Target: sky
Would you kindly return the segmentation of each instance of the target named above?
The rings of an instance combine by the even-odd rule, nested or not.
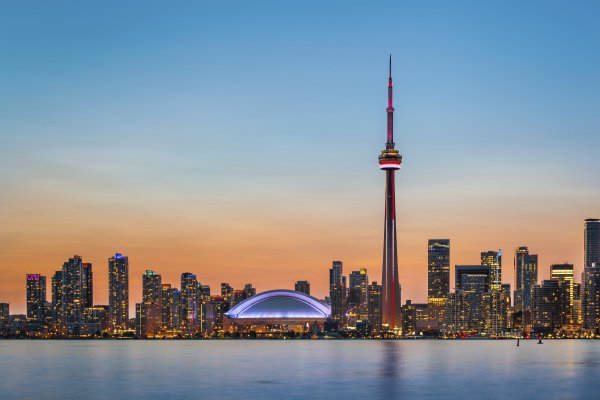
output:
[[[573,262],[577,275],[582,271],[584,218],[600,217],[600,51],[600,4],[591,1],[415,2],[312,1],[292,2],[266,1],[185,2],[151,1],[24,1],[2,3],[0,27],[0,302],[11,302],[11,314],[25,311],[25,273],[41,273],[49,278],[75,253],[94,266],[95,304],[107,304],[107,259],[117,251],[130,257],[130,306],[141,299],[141,274],[148,268],[161,274],[163,282],[179,287],[181,272],[191,272],[218,293],[221,281],[239,288],[250,281],[259,291],[292,287],[296,280],[310,280],[312,294],[322,298],[328,291],[328,270],[333,260],[342,260],[345,274],[366,266],[370,280],[381,281],[384,210],[384,173],[378,169],[377,157],[385,142],[388,55],[393,57],[396,147],[403,153],[403,168],[396,174],[399,271],[403,300],[427,300],[427,239],[450,238],[452,265],[478,263],[481,250],[503,249],[503,282],[513,283],[513,249],[523,244],[539,256],[540,280],[548,277],[550,263]]]

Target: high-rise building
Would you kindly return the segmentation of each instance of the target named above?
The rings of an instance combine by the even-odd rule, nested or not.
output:
[[[156,336],[163,326],[162,321],[162,288],[161,275],[151,270],[145,270],[142,276],[142,303],[136,304],[136,332],[139,337],[152,337]]]
[[[574,303],[575,294],[574,289],[574,271],[573,264],[553,264],[550,268],[550,278],[559,281],[560,291],[559,307],[561,328],[567,325],[576,325],[576,319]]]
[[[162,284],[161,291],[161,326],[163,330],[171,330],[174,328],[173,317],[173,301],[174,303],[173,295],[174,289],[172,289],[170,284]]]
[[[582,274],[581,299],[581,318],[584,329],[591,330],[596,330],[600,329],[600,219],[594,218],[587,218],[584,223],[584,270]]]
[[[585,268],[582,277],[582,297],[581,301],[582,305],[582,320],[584,329],[592,330],[596,330],[600,329],[600,263],[594,263],[590,266]]]
[[[142,295],[143,302],[155,303],[156,304],[161,304],[162,292],[162,286],[161,275],[151,270],[146,270],[142,276],[143,292],[143,297]]]
[[[356,316],[357,320],[365,321],[368,320],[368,277],[366,268],[361,268],[357,271],[353,271],[349,276],[349,281],[347,305],[348,312],[352,311]]]
[[[128,270],[128,257],[116,252],[116,254],[108,259],[109,296],[109,326],[113,329],[122,329],[126,327],[129,319],[129,293]]]
[[[533,287],[538,282],[538,256],[534,254],[529,254],[529,249],[525,246],[521,246],[516,249],[514,263],[515,286],[514,297],[514,311],[520,318],[524,326],[531,326],[531,298]]]
[[[381,331],[382,317],[381,313],[382,307],[381,305],[382,301],[382,286],[373,281],[368,287],[368,319],[373,333],[378,333]]]
[[[494,251],[481,252],[481,265],[486,265],[490,267],[490,288],[500,289],[502,282],[502,250]]]
[[[185,330],[187,334],[196,334],[200,329],[201,317],[199,307],[199,294],[198,292],[199,286],[195,275],[184,271],[181,276],[181,329]]]
[[[301,292],[306,294],[309,295],[310,295],[310,285],[309,281],[304,280],[302,281],[297,281],[295,284],[295,291]]]
[[[584,223],[584,268],[592,267],[593,262],[600,266],[600,219],[592,218],[587,218]]]
[[[92,279],[92,271],[91,264],[82,262],[82,258],[76,255],[64,263],[61,275],[62,280],[61,284],[60,301],[62,306],[61,313],[61,326],[71,331],[78,329],[82,321],[83,312],[86,307],[90,307],[94,304],[89,304],[93,298],[91,281]]]
[[[56,271],[52,278],[52,320],[57,329],[62,325],[64,308],[62,298],[62,271]]]
[[[507,329],[506,300],[506,295],[502,290],[502,250],[496,251],[487,251],[481,253],[481,264],[490,266],[490,284],[489,293],[484,297],[486,318],[486,331],[491,334],[496,335]]]
[[[93,280],[92,263],[82,263],[82,270],[83,276],[82,280],[83,288],[83,295],[82,293],[83,301],[83,305],[84,309],[88,307],[93,307],[94,303],[93,302]]]
[[[471,330],[470,317],[470,301],[468,294],[463,290],[458,290],[448,293],[446,307],[446,332],[456,334]]]
[[[161,326],[161,310],[156,303],[146,302],[136,303],[136,336],[142,338],[155,337],[160,332]]]
[[[173,328],[175,330],[182,330],[182,300],[181,291],[173,287],[172,292],[172,310],[171,312]]]
[[[440,328],[445,323],[446,309],[445,305],[448,293],[450,292],[450,239],[430,239],[428,242],[428,303],[429,319],[438,323]]]
[[[533,289],[532,300],[532,305],[533,327],[534,332],[543,334],[552,333],[561,327],[560,314],[560,287],[558,280],[544,280],[541,285],[535,285]]]
[[[455,281],[456,291],[463,291],[469,308],[469,314],[468,327],[470,331],[483,332],[486,330],[486,317],[485,296],[490,290],[490,265],[455,265]]]
[[[401,309],[401,289],[398,274],[395,197],[395,171],[401,168],[402,157],[395,147],[393,132],[393,90],[391,60],[390,55],[389,69],[387,119],[387,139],[386,146],[379,156],[379,167],[386,172],[386,183],[385,206],[383,259],[382,268],[382,322],[390,330],[402,324]]]
[[[329,271],[330,296],[331,306],[331,318],[336,321],[337,321],[340,326],[343,325],[345,319],[346,287],[344,278],[342,275],[342,261],[333,261],[332,266]]]
[[[39,274],[26,274],[27,314],[28,320],[32,320],[41,321],[45,319],[44,304],[46,301],[46,277]]]

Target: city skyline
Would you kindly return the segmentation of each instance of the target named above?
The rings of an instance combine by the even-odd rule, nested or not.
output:
[[[549,278],[548,266],[566,262],[575,265],[575,276],[581,276],[583,265],[581,220],[597,216],[600,174],[597,167],[598,128],[598,55],[589,49],[590,39],[600,32],[591,12],[577,12],[555,3],[545,8],[519,4],[520,13],[497,5],[481,5],[466,13],[452,5],[438,4],[433,9],[409,4],[391,6],[387,15],[353,6],[345,7],[337,30],[330,27],[340,9],[325,5],[320,15],[299,6],[297,13],[251,10],[255,20],[242,15],[251,7],[240,4],[237,13],[190,5],[163,15],[159,6],[140,10],[123,4],[120,16],[100,8],[93,10],[108,23],[84,24],[86,11],[79,7],[49,9],[30,17],[19,5],[10,5],[0,25],[0,45],[9,61],[0,66],[5,82],[0,98],[0,240],[0,301],[11,303],[11,312],[25,313],[25,274],[43,274],[49,280],[68,257],[78,254],[94,265],[94,303],[108,304],[107,258],[118,252],[130,257],[131,305],[141,300],[141,274],[148,269],[161,272],[164,282],[178,283],[181,271],[189,271],[213,287],[226,280],[237,288],[250,281],[261,290],[292,286],[297,279],[311,281],[311,292],[321,298],[328,293],[326,272],[331,260],[343,260],[347,270],[368,269],[373,279],[381,263],[382,178],[374,163],[385,128],[382,85],[386,54],[395,54],[397,118],[406,165],[397,184],[399,274],[404,300],[427,301],[427,243],[430,238],[449,238],[452,243],[451,265],[478,264],[481,251],[502,248],[507,255],[523,244],[539,257],[539,281]],[[228,33],[234,27],[254,32],[243,38]],[[512,267],[503,269],[503,282],[514,282]],[[154,24],[162,24],[164,36],[152,35]],[[316,28],[309,33],[303,28],[309,21]],[[325,29],[327,41],[315,41]],[[230,164],[225,155],[241,161]],[[280,23],[290,28],[279,33]]]

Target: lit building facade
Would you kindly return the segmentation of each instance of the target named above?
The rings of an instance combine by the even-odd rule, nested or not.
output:
[[[593,263],[590,267],[586,267],[582,275],[582,300],[582,316],[583,328],[589,330],[596,330],[600,329],[600,263]]]
[[[466,297],[466,301],[469,303],[468,330],[478,333],[486,332],[486,316],[485,297],[490,289],[490,265],[455,265],[455,281],[456,291],[462,291]]]
[[[181,276],[181,329],[186,331],[187,334],[199,333],[201,318],[199,307],[199,285],[195,275],[184,271]]]
[[[45,310],[44,305],[46,301],[46,277],[39,274],[26,274],[26,290],[27,316],[28,320],[43,321],[45,318]]]
[[[573,264],[552,264],[550,268],[550,279],[559,281],[560,292],[559,293],[560,297],[559,301],[560,323],[562,327],[572,326],[577,325],[575,310],[575,306],[574,271]]]
[[[559,281],[555,280],[545,280],[539,285],[535,285],[533,289],[532,302],[533,328],[533,332],[540,334],[552,334],[561,327],[560,308],[560,292]]]
[[[83,262],[81,257],[76,255],[63,264],[61,278],[60,299],[58,300],[61,306],[60,314],[61,318],[61,326],[71,332],[75,331],[81,326],[84,309],[92,306],[93,297],[92,274],[92,264]]]
[[[225,314],[224,323],[224,331],[234,331],[264,333],[276,331],[289,331],[304,332],[308,331],[309,327],[316,324],[322,326],[327,318],[331,317],[331,310],[329,306],[315,298],[300,292],[288,290],[273,290],[258,294],[247,299],[233,307]]]
[[[592,267],[593,264],[600,265],[600,219],[594,218],[587,218],[584,223],[584,268]]]
[[[109,297],[109,325],[111,329],[116,330],[123,329],[127,326],[129,319],[129,284],[128,257],[118,253],[108,259]]]
[[[346,292],[345,277],[343,277],[343,266],[341,261],[333,261],[332,266],[329,271],[329,280],[331,308],[331,318],[336,321],[340,326],[345,323],[346,305]]]
[[[428,300],[429,320],[438,322],[438,327],[442,328],[445,323],[446,317],[446,303],[447,295],[450,291],[450,239],[430,239],[428,242]]]
[[[376,282],[372,282],[372,283],[368,285],[368,320],[371,326],[371,331],[376,334],[381,331],[382,319],[381,311],[382,309],[382,286]]]
[[[368,321],[368,277],[366,268],[361,268],[360,270],[352,272],[349,276],[349,283],[347,301],[347,310],[348,315],[353,314],[354,324],[355,325],[357,321]]]
[[[538,281],[538,256],[534,254],[530,254],[526,245],[516,248],[514,262],[514,277],[515,281],[514,302],[514,312],[519,315],[522,322],[523,327],[531,326],[531,299],[533,287]]]

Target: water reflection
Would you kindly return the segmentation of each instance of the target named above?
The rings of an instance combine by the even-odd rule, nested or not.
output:
[[[379,398],[388,398],[399,399],[403,398],[401,393],[402,385],[402,370],[403,366],[401,356],[401,342],[395,341],[386,341],[380,343],[382,348],[380,352],[379,371],[379,376],[381,377],[379,386],[380,392]]]

